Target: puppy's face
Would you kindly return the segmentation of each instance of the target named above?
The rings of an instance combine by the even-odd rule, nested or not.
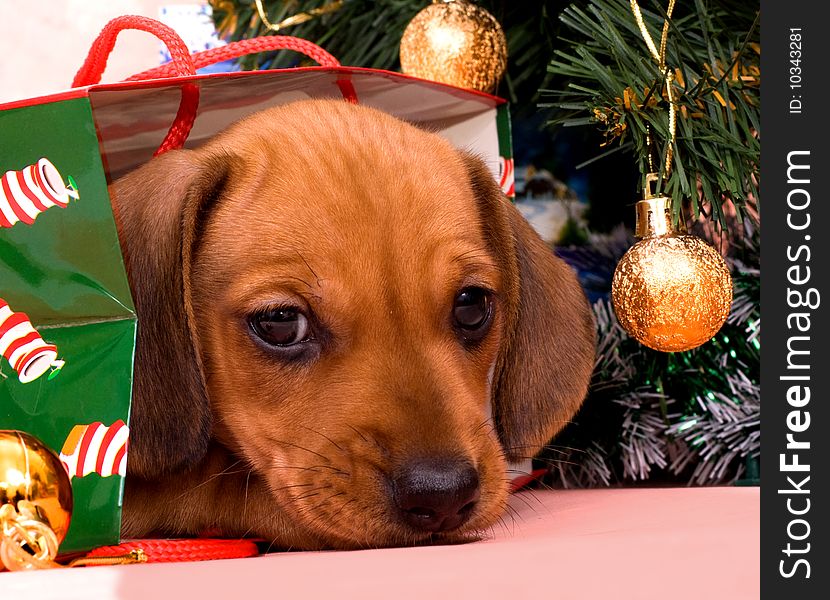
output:
[[[302,524],[337,543],[402,544],[444,531],[462,535],[490,525],[506,500],[505,466],[489,413],[492,378],[503,335],[504,276],[476,216],[477,208],[461,157],[450,146],[387,118],[376,139],[367,146],[365,127],[377,127],[370,120],[353,124],[362,140],[346,131],[333,140],[322,126],[257,144],[252,153],[239,155],[219,203],[205,220],[194,257],[191,285],[195,319],[215,420],[215,435],[230,448],[238,448],[266,480],[279,505],[295,512]],[[332,148],[322,156],[313,150],[316,139],[327,139]],[[410,155],[402,171],[400,154],[388,155],[390,145]]]
[[[183,224],[169,235],[148,232],[171,217],[161,211],[145,212],[130,199],[133,182],[116,188],[114,195],[139,317],[177,311],[184,325],[139,325],[131,469],[141,476],[196,464],[210,438],[250,466],[269,491],[274,506],[257,508],[287,514],[299,533],[287,539],[314,540],[311,546],[354,547],[469,539],[492,525],[504,510],[508,487],[505,458],[529,457],[567,421],[583,397],[592,362],[593,330],[586,304],[572,275],[547,249],[505,200],[482,165],[442,140],[378,112],[337,102],[304,102],[270,111],[242,122],[194,154],[165,159],[134,178],[144,186],[162,170],[160,188],[182,200],[170,211]],[[137,256],[135,247],[155,243],[179,247],[149,264]],[[162,268],[155,285],[171,293],[144,292],[146,271]],[[150,353],[161,347],[175,350],[167,362]],[[193,424],[184,432],[174,429],[177,418]],[[167,175],[174,162],[180,167],[176,176]],[[155,398],[161,394],[169,400],[163,407]],[[180,266],[181,281],[171,273]]]

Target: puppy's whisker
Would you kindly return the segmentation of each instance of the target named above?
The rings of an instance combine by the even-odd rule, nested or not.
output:
[[[316,484],[310,482],[306,483],[294,484],[288,485],[277,488],[271,488],[271,492],[277,492],[298,487],[308,487]]]
[[[534,513],[536,513],[536,509],[535,508],[528,500],[524,498],[522,494],[518,493],[517,494],[513,494],[513,497],[516,498],[522,502]]]
[[[243,473],[248,469],[244,469],[233,471],[230,470],[244,461],[240,459],[236,461],[221,471],[213,474],[198,484],[189,488],[177,496],[176,496],[174,500],[179,500],[196,490],[208,484],[214,480],[222,476],[234,475],[236,474]]]
[[[342,511],[350,504],[357,501],[353,498],[348,501],[342,504],[340,508],[332,515],[331,516],[330,520],[333,522],[336,517],[339,516]]]
[[[254,472],[252,467],[248,472],[245,483],[245,489],[243,503],[243,518],[247,519],[247,509],[249,486],[251,474]]]
[[[300,427],[309,431],[322,437],[333,445],[337,449],[345,454],[345,450],[338,444],[329,437],[321,432],[311,428],[301,425]]]
[[[502,530],[505,534],[509,534],[514,535],[516,531],[510,531],[507,526],[506,522],[503,517],[504,516],[499,515],[498,519],[497,517],[497,522],[500,526]],[[494,538],[495,536],[495,530],[494,532]]]
[[[514,530],[516,525],[516,518],[523,522],[525,521],[523,516],[519,513],[517,509],[508,503],[505,507],[506,514],[510,516],[513,522]]]
[[[485,419],[474,429],[473,434],[475,435],[479,434],[482,430],[487,429],[494,431],[493,425],[490,419]]]
[[[552,459],[537,457],[533,459],[549,467],[554,467],[562,465],[578,466],[581,464],[579,463],[562,459]]]
[[[365,443],[369,443],[369,440],[355,427],[349,424],[347,426],[357,434]]]
[[[316,496],[323,490],[328,489],[332,487],[331,485],[325,485],[313,489],[305,493],[298,496],[290,497],[290,501],[294,502]]]
[[[332,499],[333,498],[338,497],[343,495],[347,495],[345,491],[341,491],[327,498],[326,501],[328,501]]]
[[[539,451],[557,451],[562,453],[569,452],[586,452],[586,449],[577,448],[566,446],[552,444],[548,444],[541,447]],[[528,445],[525,446],[519,445],[515,446],[511,446],[508,450],[517,450],[531,448],[536,448],[536,446]]]
[[[273,549],[277,542],[277,538],[273,538],[267,547],[263,554],[267,554],[271,552],[272,548]],[[286,551],[290,551],[289,547]]]
[[[278,440],[272,440],[276,443],[295,448],[309,453],[317,456],[327,461],[328,462],[332,462],[329,458],[324,455],[299,445],[284,441]]]

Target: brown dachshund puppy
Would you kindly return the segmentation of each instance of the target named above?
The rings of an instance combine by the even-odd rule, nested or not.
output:
[[[123,536],[194,535],[209,529],[227,536],[259,536],[286,548],[360,548],[475,539],[493,525],[505,509],[508,493],[506,462],[532,456],[568,422],[583,400],[594,361],[594,328],[588,304],[571,270],[550,251],[504,196],[480,160],[456,150],[446,141],[376,110],[339,101],[321,100],[288,104],[243,119],[199,149],[165,153],[112,185],[111,194],[139,320],[129,462],[124,504]]]

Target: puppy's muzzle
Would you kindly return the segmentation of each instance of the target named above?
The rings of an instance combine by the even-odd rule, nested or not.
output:
[[[412,461],[397,472],[393,479],[394,498],[402,520],[417,530],[431,533],[449,531],[458,527],[469,519],[480,496],[478,472],[469,462],[456,459],[429,458]]]

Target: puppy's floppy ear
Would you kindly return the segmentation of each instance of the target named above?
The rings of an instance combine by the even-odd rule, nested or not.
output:
[[[130,473],[146,479],[193,465],[206,453],[212,425],[203,372],[194,335],[189,291],[190,257],[202,214],[218,195],[227,175],[227,161],[206,159],[189,150],[177,150],[161,155],[112,184],[110,191],[121,245],[138,317],[137,339],[130,425],[131,431],[128,465]]]
[[[482,227],[501,265],[505,279],[505,336],[496,367],[493,384],[493,403],[494,421],[508,460],[517,461],[533,456],[560,430],[566,425],[583,401],[594,365],[596,337],[593,315],[584,293],[572,269],[554,254],[500,190],[484,164],[476,157],[464,156],[465,163],[478,206]]]

